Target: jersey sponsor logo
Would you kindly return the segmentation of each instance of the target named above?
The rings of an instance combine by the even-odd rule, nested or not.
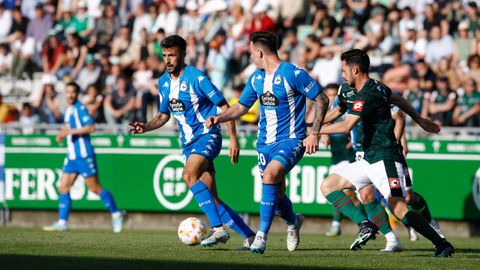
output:
[[[266,92],[260,96],[260,104],[264,106],[277,106],[279,105],[279,101],[277,97],[272,93],[270,92]]]
[[[183,81],[180,86],[180,90],[183,91],[185,91],[187,89],[187,85],[185,81]]]
[[[177,113],[181,113],[185,111],[186,109],[186,108],[185,104],[181,101],[177,99],[174,98],[169,101],[169,106],[172,112]]]
[[[213,98],[211,97],[215,96],[216,92],[217,91],[213,90],[207,94],[209,98]]]
[[[346,97],[350,97],[356,94],[352,91],[350,91],[346,93]]]
[[[279,75],[277,75],[274,80],[274,84],[278,85],[279,84],[281,83],[281,76]]]
[[[400,182],[399,178],[390,178],[388,179],[390,188],[393,189],[401,188]]]
[[[354,101],[353,103],[352,110],[358,112],[362,112],[364,105],[365,102],[363,101]]]

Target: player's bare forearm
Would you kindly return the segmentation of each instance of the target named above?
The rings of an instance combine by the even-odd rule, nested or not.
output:
[[[418,123],[422,118],[420,114],[410,105],[410,103],[400,96],[395,94],[392,94],[390,101],[391,103],[396,105],[403,111],[411,117],[414,121]]]
[[[345,113],[346,110],[345,110],[339,106],[328,111],[325,116],[323,123],[329,123],[333,122]]]
[[[215,117],[215,123],[212,124],[218,124],[229,121],[237,119],[248,112],[249,108],[238,103],[236,103],[227,110],[221,114]]]
[[[235,122],[232,120],[227,122],[227,125],[229,133],[231,139],[235,138],[235,140],[237,136]],[[226,103],[219,107],[222,109],[222,112],[226,112],[230,108],[229,104],[225,102]]]
[[[160,113],[159,113],[151,120],[145,124],[144,128],[145,128],[144,132],[146,132],[154,130],[159,128],[166,124],[168,122],[170,118],[170,114]]]
[[[392,115],[392,119],[395,121],[394,134],[397,141],[400,141],[402,136],[403,136],[405,127],[405,116],[403,112],[404,111],[398,111],[398,112]]]
[[[326,125],[322,126],[319,133],[322,134],[346,134],[350,132],[358,121],[360,121],[360,116],[349,114],[348,114],[344,121],[337,123],[332,124],[330,125]]]
[[[311,133],[315,135],[319,135],[320,127],[321,129],[328,108],[329,102],[329,100],[327,96],[322,92],[322,93],[318,95],[315,99],[314,107],[315,113],[314,121],[312,126]]]

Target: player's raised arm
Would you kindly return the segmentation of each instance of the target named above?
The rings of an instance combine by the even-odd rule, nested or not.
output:
[[[157,129],[161,127],[168,122],[170,118],[170,114],[166,113],[161,113],[160,111],[153,119],[146,123],[140,122],[133,122],[128,124],[131,126],[129,133],[133,135],[136,134],[141,134]]]
[[[230,137],[229,154],[232,164],[234,164],[238,163],[239,154],[240,150],[238,142],[238,140],[235,123],[232,119],[231,121],[228,121],[227,125]],[[221,111],[227,111],[230,107],[228,103],[229,102],[224,101],[219,107],[223,110]],[[208,118],[207,121],[208,123]]]
[[[432,133],[439,133],[440,131],[440,126],[431,120],[427,118],[422,117],[404,98],[398,95],[394,94],[392,94],[390,98],[391,103],[396,105],[402,110],[406,113],[417,123],[426,131]]]

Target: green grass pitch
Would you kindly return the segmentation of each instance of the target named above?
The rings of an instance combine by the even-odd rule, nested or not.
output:
[[[176,232],[127,230],[117,235],[105,230],[75,230],[65,233],[47,233],[38,229],[0,228],[0,269],[32,269],[36,270],[69,269],[99,269],[103,270],[112,269],[187,269],[191,270],[202,269],[214,270],[219,269],[277,269],[281,270],[294,269],[459,269],[480,269],[480,238],[449,238],[456,248],[456,254],[451,258],[434,258],[432,245],[425,239],[415,242],[410,242],[405,238],[401,238],[405,249],[403,253],[383,254],[378,251],[384,246],[384,238],[380,236],[359,251],[351,251],[347,249],[355,236],[349,235],[331,238],[318,234],[302,234],[301,243],[297,251],[287,252],[285,240],[286,233],[274,233],[270,235],[265,254],[261,255],[235,250],[242,244],[242,239],[233,233],[229,243],[210,248],[205,248],[198,246],[185,246],[178,240]]]

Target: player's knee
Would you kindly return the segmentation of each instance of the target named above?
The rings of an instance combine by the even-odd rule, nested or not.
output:
[[[101,194],[99,193],[103,190],[102,189],[101,185],[97,182],[87,182],[87,186],[88,190],[96,194]]]
[[[393,213],[397,218],[402,219],[409,210],[405,201],[402,197],[391,197],[388,199],[388,203],[390,208],[393,212]]]
[[[263,174],[263,183],[266,184],[275,184],[276,182],[276,177],[275,173],[272,172],[267,170]]]
[[[338,185],[339,183],[337,175],[333,174],[332,174],[323,181],[320,188],[324,196],[325,196],[336,190],[340,190],[343,188]]]
[[[69,186],[65,184],[61,184],[59,187],[59,192],[63,194],[68,193],[70,189],[70,186]]]
[[[182,177],[189,188],[190,187],[196,183],[198,179],[197,178],[197,177],[194,173],[189,170],[184,169],[183,174],[182,172]]]

